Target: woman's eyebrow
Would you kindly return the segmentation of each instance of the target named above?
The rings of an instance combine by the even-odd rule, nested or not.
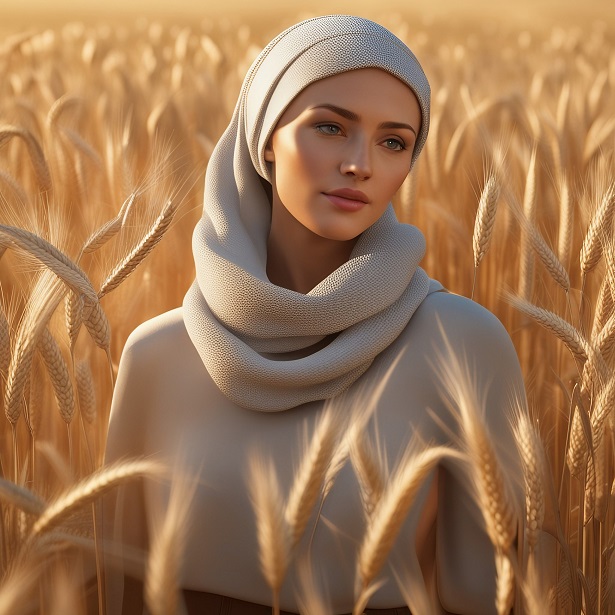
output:
[[[360,121],[360,116],[354,112],[347,109],[330,104],[325,103],[311,107],[312,110],[322,108],[328,109],[337,114],[351,121]],[[391,128],[393,129],[398,128],[407,129],[414,133],[417,137],[417,131],[409,124],[400,122],[386,121],[379,124],[378,128]]]

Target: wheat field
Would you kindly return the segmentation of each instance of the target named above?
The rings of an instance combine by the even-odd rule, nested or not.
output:
[[[142,19],[117,27],[70,22],[49,28],[9,31],[0,41],[0,401],[6,418],[0,429],[0,614],[80,614],[94,603],[103,611],[104,599],[94,597],[102,583],[95,517],[102,496],[129,480],[164,471],[151,461],[137,460],[101,469],[113,383],[123,344],[135,325],[180,303],[194,276],[189,236],[200,215],[203,178],[210,153],[230,117],[243,76],[264,43],[296,18],[266,24],[218,18],[184,24]],[[486,493],[485,523],[494,545],[498,574],[498,613],[615,613],[615,235],[615,23],[605,20],[574,26],[539,25],[532,30],[478,23],[444,27],[391,14],[376,14],[375,18],[409,44],[420,60],[432,85],[432,124],[425,150],[394,201],[399,217],[418,226],[428,239],[424,268],[452,291],[473,298],[496,314],[514,340],[526,381],[530,411],[521,412],[515,427],[524,474],[508,478],[526,485],[526,509],[521,517],[510,512],[504,494]],[[330,489],[340,465],[350,457],[358,475],[369,447],[351,427],[352,439],[339,436],[340,425],[330,419],[304,453],[314,491],[310,507]],[[179,594],[168,593],[156,562],[166,561],[163,542],[152,549],[145,594],[153,614],[180,613]],[[432,447],[408,456],[408,467],[393,479],[415,481],[443,457],[466,455],[462,450]],[[263,485],[253,499],[265,498],[276,511],[275,476],[262,458],[250,469]],[[369,518],[386,486],[360,477]],[[329,613],[315,590],[307,593],[304,614]],[[546,533],[557,543],[553,561],[534,557]],[[487,484],[502,471],[496,457],[477,474]],[[370,560],[359,572],[366,591],[378,562]],[[173,501],[167,532],[181,524],[181,506]],[[478,412],[465,418],[489,441]],[[264,565],[274,597],[279,578]],[[368,525],[366,532],[383,550],[386,546]],[[291,530],[302,534],[306,525],[296,520]],[[280,558],[290,557],[290,547],[282,545]],[[361,613],[363,596],[358,596],[355,613]]]

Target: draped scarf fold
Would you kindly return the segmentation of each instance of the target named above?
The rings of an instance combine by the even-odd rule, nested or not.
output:
[[[270,172],[262,152],[283,110],[302,89],[318,79],[358,68],[378,67],[393,74],[413,88],[422,109],[422,121],[413,156],[414,161],[425,141],[429,120],[429,86],[420,66],[406,46],[384,28],[368,20],[346,16],[330,16],[303,21],[275,38],[254,62],[244,82],[231,122],[212,154],[206,176],[203,215],[192,236],[197,276],[183,302],[184,321],[189,335],[211,377],[223,393],[240,406],[261,411],[280,411],[311,401],[330,398],[344,391],[368,369],[375,357],[396,339],[428,293],[439,288],[419,266],[425,250],[424,238],[416,227],[399,223],[390,204],[382,217],[360,236],[348,261],[306,294],[276,286],[266,278],[267,244],[271,208],[260,177],[270,181]],[[328,337],[325,347],[310,353],[309,348]],[[293,359],[289,353],[305,350],[308,355]]]

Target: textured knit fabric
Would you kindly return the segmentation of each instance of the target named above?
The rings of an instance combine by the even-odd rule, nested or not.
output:
[[[290,28],[271,42],[254,62],[245,79],[231,122],[212,154],[206,177],[203,215],[192,236],[197,278],[183,301],[185,326],[206,368],[222,392],[240,406],[263,411],[281,411],[310,401],[330,398],[344,391],[367,370],[376,356],[397,338],[429,291],[438,288],[418,266],[424,254],[424,238],[417,228],[397,222],[392,206],[358,240],[349,260],[305,295],[273,284],[267,279],[267,241],[272,209],[260,177],[270,181],[270,169],[264,159],[264,149],[280,116],[297,94],[314,81],[350,70],[375,67],[393,74],[413,90],[421,106],[422,120],[413,155],[413,162],[424,144],[429,124],[429,85],[415,57],[403,43],[384,28],[363,18],[336,15],[310,19]],[[284,353],[307,348],[329,336],[335,337],[327,346],[303,358],[288,360]]]

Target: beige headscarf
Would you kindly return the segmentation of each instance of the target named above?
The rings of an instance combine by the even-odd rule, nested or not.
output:
[[[396,339],[428,293],[439,288],[418,265],[424,254],[424,238],[416,227],[399,223],[390,205],[381,218],[361,235],[348,261],[305,295],[272,284],[266,276],[267,246],[271,207],[258,175],[271,181],[263,151],[280,116],[296,95],[314,81],[346,71],[371,67],[381,68],[399,78],[414,91],[423,113],[412,161],[416,159],[426,139],[429,122],[429,84],[412,51],[381,25],[358,17],[335,15],[306,20],[286,30],[271,42],[256,59],[245,78],[231,122],[212,154],[206,177],[203,216],[194,231],[193,247],[197,276],[183,303],[184,320],[190,337],[214,381],[225,395],[242,407],[263,411],[277,411],[340,394],[367,370],[376,356]],[[308,347],[332,334],[338,334],[327,346],[303,358],[287,360],[286,353]]]

